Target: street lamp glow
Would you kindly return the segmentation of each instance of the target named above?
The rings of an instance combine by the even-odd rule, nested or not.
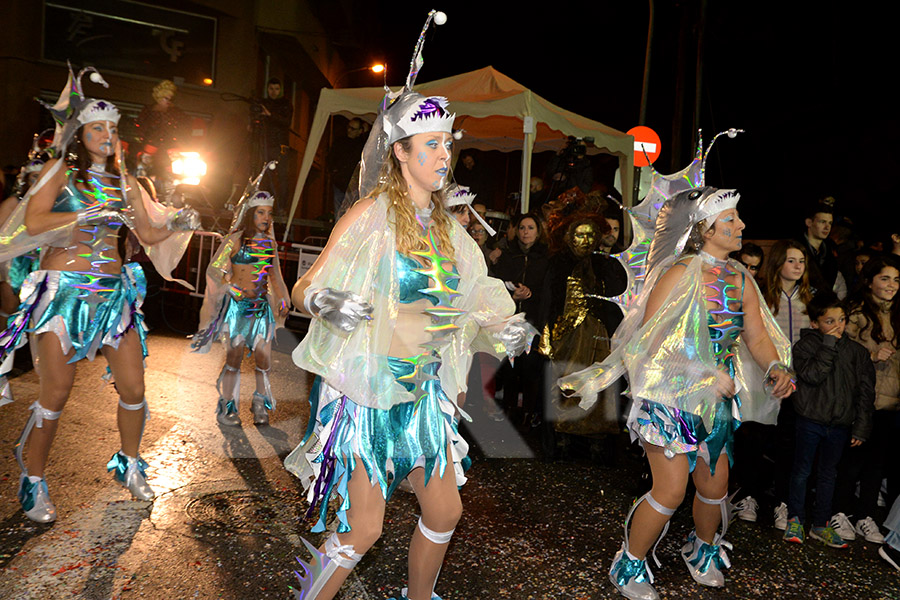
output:
[[[384,64],[376,64],[370,67],[370,68],[373,73],[380,73],[384,72],[386,68]]]

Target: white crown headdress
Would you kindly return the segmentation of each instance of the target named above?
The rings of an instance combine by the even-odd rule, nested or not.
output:
[[[447,208],[464,204],[471,206],[477,194],[472,193],[469,187],[453,184],[448,188],[446,198],[445,205]]]
[[[116,106],[107,101],[93,99],[86,103],[81,109],[76,116],[77,120],[83,125],[95,121],[110,121],[116,124],[119,122],[120,114]]]
[[[250,199],[248,203],[248,208],[253,208],[261,206],[269,207],[274,206],[274,196],[268,192],[262,191],[257,191]]]
[[[267,192],[259,191],[259,186],[263,177],[268,170],[274,170],[279,161],[270,161],[264,165],[259,174],[254,178],[249,180],[247,185],[243,193],[237,202],[233,211],[233,219],[228,233],[231,234],[240,226],[246,213],[249,208],[259,206],[274,206],[274,197]]]
[[[455,206],[466,205],[470,213],[485,229],[489,236],[494,236],[496,232],[481,216],[472,206],[472,204],[476,198],[476,194],[472,193],[469,187],[459,185],[455,183],[448,187],[444,204],[447,209]]]

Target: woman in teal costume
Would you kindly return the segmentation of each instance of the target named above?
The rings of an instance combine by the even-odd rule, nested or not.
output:
[[[353,567],[380,536],[386,501],[402,480],[408,479],[417,497],[422,513],[410,543],[408,588],[399,597],[414,600],[431,600],[445,551],[463,510],[458,489],[466,480],[460,464],[468,449],[457,430],[458,398],[464,391],[473,348],[515,354],[524,350],[528,329],[520,317],[513,319],[514,307],[501,281],[488,277],[482,251],[443,206],[453,138],[450,130],[454,120],[443,97],[425,97],[411,90],[415,75],[412,71],[402,92],[388,95],[363,152],[359,200],[338,222],[321,256],[293,288],[292,301],[313,317],[308,334],[292,355],[297,366],[318,375],[312,391],[310,422],[304,442],[284,461],[287,468],[301,479],[308,490],[310,514],[320,517],[313,531],[324,531],[329,499],[338,500],[337,528],[319,549],[307,544],[314,561],[304,565],[297,597],[306,600],[327,600],[334,597]]]
[[[281,275],[276,244],[272,233],[274,197],[268,193],[247,191],[235,211],[235,226],[223,242],[207,269],[207,283],[199,331],[193,336],[192,347],[196,352],[207,352],[218,337],[226,347],[226,360],[217,382],[219,397],[216,413],[217,420],[221,425],[237,426],[242,423],[239,416],[240,372],[245,346],[253,355],[256,363],[256,389],[252,397],[251,411],[255,425],[266,425],[269,421],[268,412],[276,407],[268,376],[271,357],[271,345],[277,326],[283,326],[288,310],[288,292]],[[265,169],[247,190],[255,190]]]
[[[145,245],[160,244],[176,231],[197,227],[196,213],[186,208],[159,221],[150,215],[134,178],[124,173],[117,127],[119,112],[109,101],[85,99],[80,93],[80,75],[74,85],[70,75],[69,105],[62,133],[62,156],[75,158],[48,160],[39,180],[25,201],[21,221],[14,234],[3,231],[11,246],[26,245],[29,238],[42,246],[41,268],[28,276],[21,291],[22,303],[0,338],[0,356],[24,341],[24,332],[33,333],[40,367],[40,393],[15,451],[22,470],[18,497],[28,518],[38,522],[51,523],[57,516],[43,475],[60,416],[74,382],[77,362],[101,352],[106,359],[120,397],[117,418],[122,446],[106,467],[137,499],[150,500],[155,496],[145,477],[146,464],[138,455],[147,409],[144,391],[145,330],[140,309],[145,290],[145,280],[139,265],[124,265],[116,249],[118,230],[124,223],[133,228]]]
[[[650,245],[646,287],[630,307],[615,340],[616,348],[608,361],[561,380],[561,385],[588,399],[597,385],[592,379],[607,381],[623,365],[629,379],[633,401],[627,426],[645,450],[653,477],[652,490],[636,501],[626,519],[624,544],[613,560],[609,577],[622,595],[631,599],[654,600],[658,598],[646,560],[647,554],[665,533],[669,519],[683,500],[689,476],[697,488],[693,503],[694,528],[680,552],[691,575],[702,586],[723,587],[723,570],[731,565],[725,551],[732,546],[724,539],[728,516],[726,499],[734,433],[742,418],[763,413],[762,405],[772,405],[792,391],[788,344],[766,308],[751,275],[727,255],[740,248],[744,225],[737,214],[737,192],[703,187],[680,192],[664,204],[656,221],[656,232]]]

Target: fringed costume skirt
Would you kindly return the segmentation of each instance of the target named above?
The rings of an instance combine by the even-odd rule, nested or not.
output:
[[[139,335],[144,358],[147,356],[146,329],[140,309],[146,293],[146,281],[142,268],[136,264],[126,264],[119,275],[110,275],[71,271],[37,270],[28,275],[20,291],[21,303],[17,312],[9,318],[7,329],[0,334],[0,360],[17,347],[24,345],[27,333],[39,334],[51,332],[58,337],[63,353],[75,352],[68,362],[73,363],[85,358],[92,360],[103,345],[117,348],[122,338],[129,330],[134,329]]]
[[[196,350],[204,350],[218,338],[227,347],[246,346],[251,353],[258,345],[268,343],[274,338],[276,323],[267,295],[263,295],[256,298],[237,300],[226,294],[218,314],[208,327],[194,334],[191,346]]]
[[[735,397],[715,404],[712,427],[708,430],[701,417],[670,406],[646,400],[638,400],[634,402],[627,423],[633,437],[639,438],[641,442],[663,447],[666,455],[670,458],[677,454],[684,454],[688,457],[691,473],[695,469],[698,457],[703,458],[709,466],[711,474],[715,474],[716,463],[721,453],[725,452],[732,467],[733,463],[734,433],[740,424],[739,399]]]
[[[351,531],[345,514],[351,505],[347,487],[350,475],[361,464],[372,485],[379,485],[386,501],[414,468],[423,466],[426,485],[432,476],[443,477],[447,468],[453,469],[457,485],[465,483],[463,463],[468,451],[468,445],[459,434],[454,416],[455,406],[445,394],[436,378],[422,384],[425,393],[417,401],[400,404],[386,410],[360,406],[316,376],[310,396],[311,416],[304,440],[285,460],[286,468],[302,480],[310,505],[308,516],[319,515],[312,532],[325,531],[329,500],[337,495],[339,503],[337,514],[339,533]],[[411,373],[414,365],[397,358],[389,357],[389,365],[396,380]],[[436,374],[440,363],[431,363],[424,368],[430,374]],[[411,391],[411,384],[402,382]]]

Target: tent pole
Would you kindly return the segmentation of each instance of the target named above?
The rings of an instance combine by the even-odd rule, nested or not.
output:
[[[534,119],[531,115],[523,118],[523,131],[524,135],[523,144],[522,170],[521,193],[521,214],[527,214],[530,209],[530,186],[532,155],[534,128]]]

